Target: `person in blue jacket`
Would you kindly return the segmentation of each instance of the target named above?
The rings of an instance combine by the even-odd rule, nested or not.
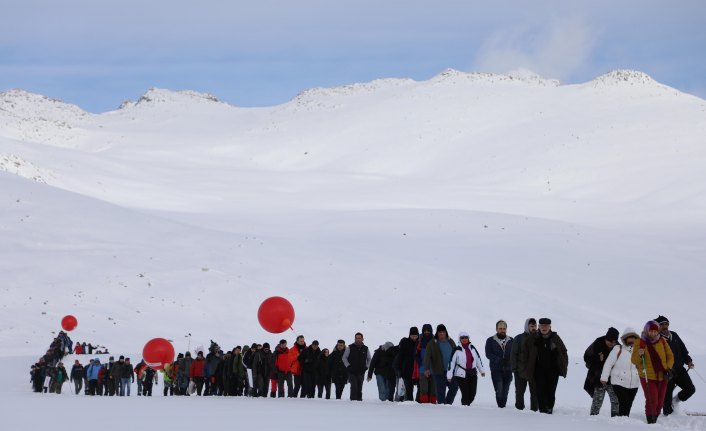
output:
[[[89,383],[89,390],[88,394],[92,396],[96,394],[97,385],[98,381],[98,375],[101,367],[100,358],[95,358],[92,362],[87,368],[87,376]]]
[[[491,372],[491,376],[496,396],[496,402],[499,408],[504,408],[506,405],[509,391],[513,378],[511,359],[511,355],[513,338],[507,335],[507,323],[503,320],[499,320],[496,324],[496,334],[488,338],[485,347],[485,354],[489,361]]]

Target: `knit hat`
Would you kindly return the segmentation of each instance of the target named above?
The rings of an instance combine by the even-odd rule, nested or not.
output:
[[[432,325],[430,324],[424,324],[422,329],[422,333],[427,332],[433,332]]]
[[[257,343],[252,343],[250,347],[252,349],[256,349],[257,347]]]
[[[315,341],[312,341],[311,345],[315,345],[318,346],[319,344],[318,340],[313,340]]]
[[[386,351],[394,346],[395,345],[391,342],[389,341],[385,343],[382,346],[382,350],[385,351]]]
[[[540,318],[539,321],[540,326],[542,324],[552,325],[551,324],[551,319],[547,318]]]
[[[465,331],[460,331],[458,335],[459,339],[463,337],[467,337],[470,338],[469,333]]]
[[[125,358],[122,354],[119,358],[119,360],[124,360]]]
[[[667,323],[669,323],[669,321],[665,316],[661,315],[659,315],[655,320],[658,324]]]
[[[262,345],[263,349],[268,348],[270,348],[270,344],[266,342]]]
[[[279,342],[279,344],[285,344],[287,343],[286,339],[281,339]]]
[[[619,334],[618,330],[614,327],[610,327],[607,332],[605,337],[607,341],[612,341],[614,342],[618,340]]]
[[[415,335],[419,336],[419,329],[415,326],[414,326],[410,328],[409,333],[410,336]]]
[[[109,361],[114,361],[114,357],[112,356],[110,356],[109,359]]]
[[[438,326],[437,324],[436,332],[437,334],[442,331],[448,333],[448,332],[444,324],[439,324]]]

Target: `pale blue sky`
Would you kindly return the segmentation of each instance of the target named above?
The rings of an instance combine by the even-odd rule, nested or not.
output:
[[[136,99],[150,87],[205,91],[237,106],[262,106],[283,103],[307,88],[363,82],[378,78],[395,77],[425,80],[450,67],[465,71],[505,72],[525,67],[549,78],[557,78],[566,83],[583,82],[616,68],[640,69],[661,82],[701,97],[706,97],[706,1],[595,0],[587,1],[507,0],[498,1],[446,0],[262,0],[254,1],[198,0],[0,0],[0,91],[16,87],[74,103],[93,113],[115,109],[124,99]]]

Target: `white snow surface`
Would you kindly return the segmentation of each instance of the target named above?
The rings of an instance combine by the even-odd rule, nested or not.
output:
[[[511,335],[521,332],[525,317],[550,317],[572,356],[568,380],[560,382],[559,419],[492,408],[492,385],[487,377],[471,410],[454,407],[434,420],[442,430],[470,416],[503,429],[518,428],[531,419],[533,428],[558,429],[637,428],[639,419],[586,418],[589,401],[581,388],[586,369],[579,359],[584,349],[610,326],[638,328],[659,314],[667,315],[694,355],[706,355],[703,341],[706,268],[706,101],[662,85],[639,71],[615,71],[580,85],[561,85],[522,70],[509,76],[448,70],[427,81],[388,79],[328,89],[311,89],[282,105],[265,108],[237,108],[204,93],[155,89],[114,111],[94,115],[74,106],[16,89],[0,94],[0,286],[0,344],[11,347],[0,354],[9,389],[0,403],[29,418],[20,429],[37,429],[44,419],[34,411],[95,409],[115,414],[104,400],[31,394],[26,380],[29,363],[45,351],[63,315],[74,314],[80,323],[71,338],[108,346],[114,352],[138,352],[151,337],[171,338],[178,352],[186,350],[188,333],[205,345],[211,338],[226,347],[281,339],[260,329],[255,316],[260,302],[273,294],[288,297],[296,309],[295,331],[328,346],[361,330],[371,348],[406,336],[410,326],[445,323],[452,336],[465,329],[481,348],[500,317],[508,321]],[[327,428],[355,411],[363,427],[383,428],[402,422],[422,428],[417,419],[429,406],[334,403],[300,401],[153,399],[151,411],[130,409],[133,423],[170,407],[204,409],[223,425],[236,404],[242,406],[244,424],[259,424],[275,403],[281,418],[318,417]],[[700,418],[668,418],[664,426],[685,429],[706,429]],[[185,414],[171,422],[185,428],[203,423],[198,415]],[[706,411],[701,383],[696,378],[697,396],[687,404]],[[366,384],[366,397],[374,397],[374,384]],[[632,416],[642,411],[639,395]]]

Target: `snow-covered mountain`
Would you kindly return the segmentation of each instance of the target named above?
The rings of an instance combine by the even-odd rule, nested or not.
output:
[[[446,71],[429,80],[389,79],[328,89],[309,89],[284,105],[264,108],[234,107],[204,93],[151,89],[136,102],[126,102],[117,110],[93,115],[77,107],[18,90],[0,93],[0,172],[0,269],[4,275],[0,342],[23,346],[21,353],[40,353],[63,314],[72,313],[80,319],[74,338],[135,350],[154,335],[172,338],[181,350],[185,333],[227,344],[276,339],[260,330],[255,317],[260,300],[276,293],[291,298],[297,310],[295,329],[328,345],[361,329],[373,345],[400,339],[411,325],[445,322],[453,334],[464,328],[480,341],[492,333],[496,319],[507,318],[514,334],[527,316],[550,315],[575,356],[609,326],[638,326],[658,314],[671,315],[674,327],[686,340],[696,340],[706,321],[700,309],[706,272],[706,101],[662,85],[640,72],[616,71],[579,85],[563,85],[526,72],[502,75]],[[703,355],[706,349],[695,343],[690,348]]]

